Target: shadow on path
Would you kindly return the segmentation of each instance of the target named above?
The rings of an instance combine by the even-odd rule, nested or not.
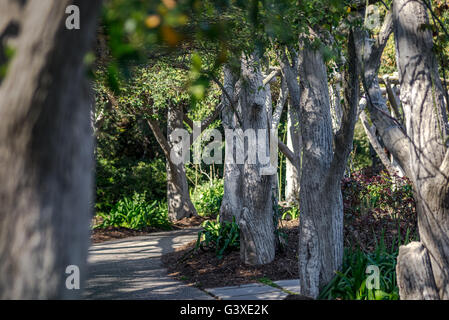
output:
[[[85,283],[83,297],[87,299],[143,299],[150,300],[173,299],[212,299],[209,295],[198,289],[184,284],[168,276],[166,271],[163,267],[160,259],[162,255],[171,252],[176,248],[196,239],[199,228],[194,228],[165,232],[156,233],[146,236],[142,236],[119,240],[110,241],[93,245],[89,251],[88,277]]]

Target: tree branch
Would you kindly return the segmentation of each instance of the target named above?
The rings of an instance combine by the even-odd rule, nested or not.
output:
[[[297,163],[295,154],[291,151],[289,147],[283,143],[279,138],[278,141],[278,145],[279,149],[293,165],[296,163]],[[300,169],[298,168],[297,168],[298,170]]]
[[[211,79],[218,85],[228,100],[231,107],[236,116],[240,126],[243,127],[243,122],[239,113],[232,98],[224,87],[223,85],[214,75],[210,74]]]
[[[274,129],[278,128],[283,109],[287,100],[288,94],[288,89],[285,77],[282,77],[279,97],[277,102],[276,107],[273,113],[272,120],[272,129]]]
[[[399,99],[396,94],[393,90],[390,82],[388,76],[384,76],[384,78],[380,78],[385,85],[388,98],[393,110],[394,117],[400,121],[400,123],[403,123],[401,115],[399,109],[400,111],[400,103]]]
[[[105,112],[109,111],[114,108],[118,108],[118,104],[117,100],[113,94],[113,93],[106,89],[106,95],[108,99],[108,102],[103,110],[102,109],[100,113],[98,116],[95,120],[95,131],[97,131],[102,125],[105,119]]]
[[[387,155],[381,145],[376,136],[375,130],[375,126],[371,127],[369,125],[365,111],[362,111],[360,115],[360,119],[363,127],[367,136],[369,141],[379,157],[382,163],[385,167],[391,176],[397,175],[398,173],[391,164],[389,160]]]
[[[280,74],[280,68],[277,68],[269,74],[263,81],[263,86],[265,86],[269,83],[276,77]]]
[[[187,112],[183,112],[183,119],[186,124],[187,124],[192,130],[194,126],[194,124],[191,118],[185,113]]]
[[[205,119],[201,122],[201,131],[205,130],[220,114],[222,111],[224,107],[224,103],[220,102],[215,108],[212,114],[210,115]]]
[[[368,58],[365,62],[365,65],[369,65],[371,70],[377,70],[376,73],[377,73],[380,66],[381,61],[381,57],[388,40],[393,31],[393,17],[391,9],[387,14],[378,36],[374,44],[371,49],[371,53]]]
[[[406,176],[411,177],[410,160],[410,140],[400,124],[397,120],[390,116],[389,111],[380,89],[378,77],[378,72],[380,65],[380,59],[387,40],[393,30],[392,15],[390,11],[385,21],[378,39],[373,45],[371,41],[366,41],[367,33],[359,29],[354,34],[356,39],[357,47],[361,49],[358,52],[358,57],[361,68],[362,84],[367,97],[371,119],[380,134],[385,145],[404,171]]]
[[[205,119],[201,121],[200,130],[200,132],[203,132],[219,115],[222,111],[224,107],[224,103],[222,102],[220,102],[215,108],[212,114],[210,115]],[[193,131],[189,136],[190,144],[193,144],[195,141],[197,137],[194,139],[193,135]],[[191,126],[192,130],[194,128],[193,121]]]
[[[151,118],[147,118],[147,123],[155,136],[156,139],[164,153],[165,156],[168,160],[170,157],[170,146],[167,140],[159,126],[157,121]]]
[[[353,143],[353,136],[357,115],[360,97],[359,68],[357,58],[353,31],[351,30],[348,37],[348,68],[345,72],[343,79],[344,83],[344,99],[342,120],[340,129],[335,136],[335,146],[333,162],[332,164],[335,168],[335,173],[339,178],[343,175],[346,165],[347,160],[351,151]]]

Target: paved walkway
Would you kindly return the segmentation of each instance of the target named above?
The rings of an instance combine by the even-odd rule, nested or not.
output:
[[[245,300],[284,299],[291,292],[298,292],[299,280],[285,280],[275,282],[276,286],[281,286],[284,290],[272,286],[261,284],[256,284],[200,290],[169,277],[161,261],[161,256],[172,251],[176,248],[196,239],[199,228],[193,228],[168,232],[153,233],[147,236],[134,237],[125,239],[105,242],[93,245],[89,250],[88,269],[88,279],[85,284],[84,299],[130,299],[163,300],[177,299],[198,300],[223,299]]]
[[[85,299],[142,299],[151,300],[174,299],[214,299],[209,295],[196,288],[175,280],[168,275],[161,262],[161,256],[172,251],[176,248],[197,238],[198,228],[156,233],[146,236],[142,236],[94,244],[89,251],[88,268],[88,279],[85,285],[84,295]]]
[[[248,284],[239,286],[225,287],[209,289],[204,289],[216,298],[222,300],[283,300],[289,293],[299,293],[299,280],[282,280],[274,282],[275,286],[266,285],[261,283]]]

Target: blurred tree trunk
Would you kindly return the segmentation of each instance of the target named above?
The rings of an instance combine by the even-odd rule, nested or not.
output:
[[[96,29],[96,19],[101,1],[79,0],[16,1],[4,0],[0,6],[0,22],[6,21],[17,26],[17,36],[14,40],[14,54],[0,88],[0,187],[0,299],[55,299],[76,297],[80,290],[68,290],[65,285],[67,265],[79,266],[82,281],[86,273],[85,265],[89,240],[93,201],[93,133],[90,124],[90,110],[93,104],[86,80],[83,59],[92,44]],[[69,30],[65,28],[66,7],[73,4],[80,7],[81,30]],[[0,29],[0,35],[6,30]]]
[[[335,276],[335,272],[341,268],[343,256],[343,204],[341,190],[341,183],[351,149],[359,99],[359,87],[357,65],[352,31],[349,35],[348,48],[348,65],[344,78],[344,102],[341,127],[333,136],[326,67],[321,52],[305,46],[300,53],[301,117],[301,133],[303,141],[303,162],[301,176],[300,201],[299,249],[299,276],[302,295],[316,298],[321,288],[327,284]]]

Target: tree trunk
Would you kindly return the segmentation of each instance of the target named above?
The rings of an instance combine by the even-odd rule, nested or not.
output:
[[[287,202],[292,203],[299,203],[300,179],[301,157],[301,145],[302,143],[299,123],[300,123],[299,112],[300,111],[292,107],[291,103],[288,104],[287,125],[287,145],[293,152],[295,156],[296,163],[292,164],[288,158],[286,160],[286,175],[285,198]]]
[[[167,175],[167,190],[168,212],[169,218],[174,221],[190,217],[197,215],[196,210],[190,198],[189,189],[184,164],[175,164],[168,160],[166,165]]]
[[[66,269],[70,264],[79,267],[82,281],[86,273],[85,265],[88,249],[93,199],[93,134],[90,124],[90,109],[93,102],[89,97],[83,62],[84,55],[90,48],[96,28],[96,19],[100,1],[7,1],[7,5],[20,5],[20,20],[16,20],[20,30],[15,43],[15,54],[0,88],[0,196],[0,299],[55,299],[76,297],[80,290],[69,290],[66,286]],[[80,7],[81,30],[69,30],[65,28],[66,7],[73,4]],[[0,21],[8,20],[9,10],[0,10]]]
[[[169,102],[168,108],[167,125],[167,139],[170,150],[170,155],[167,159],[166,170],[167,168],[167,191],[168,213],[170,219],[174,221],[193,216],[197,214],[196,210],[192,202],[191,202],[185,168],[185,161],[190,159],[186,159],[178,163],[172,159],[172,153],[178,152],[174,149],[174,145],[179,146],[182,144],[187,144],[186,151],[190,148],[190,136],[179,137],[173,132],[178,129],[183,129],[183,122],[184,116],[182,108]],[[189,141],[182,141],[182,139],[189,139]],[[179,152],[177,156],[182,156]]]
[[[243,165],[234,162],[236,158],[232,158],[234,161],[229,161],[229,157],[233,157],[236,153],[236,149],[233,145],[231,150],[227,145],[225,150],[224,177],[224,192],[220,210],[220,221],[232,221],[234,216],[237,222],[239,221],[242,207],[242,177]],[[235,114],[228,97],[235,100],[234,89],[237,80],[235,75],[229,65],[224,65],[224,88],[228,95],[223,94],[222,103],[224,103],[224,107],[222,113],[222,125],[225,130],[234,130],[240,127]]]
[[[276,175],[262,175],[263,167],[269,167],[270,163],[263,165],[260,158],[256,157],[255,163],[251,163],[248,154],[248,147],[254,148],[257,141],[245,141],[245,162],[243,166],[243,199],[242,203],[243,207],[239,223],[241,234],[240,256],[243,262],[250,265],[257,265],[269,263],[275,258],[275,238],[273,217],[274,213],[273,206],[272,181]],[[265,107],[266,91],[263,85],[263,80],[260,68],[257,64],[258,59],[252,56],[242,58],[241,71],[242,78],[239,97],[239,108],[242,112],[243,130],[252,129],[259,135],[259,129],[265,130],[265,136],[269,137],[271,126]],[[269,150],[268,138],[265,145],[265,150]]]
[[[301,53],[300,77],[301,93],[301,132],[303,140],[303,169],[301,175],[300,204],[299,249],[299,274],[301,290],[301,294],[314,298],[318,296],[320,287],[330,281],[334,275],[334,271],[340,268],[342,261],[342,214],[338,210],[342,201],[335,196],[335,190],[328,190],[329,186],[322,182],[327,180],[332,160],[332,127],[326,69],[321,53],[309,48],[304,48]]]
[[[411,141],[409,156],[409,165],[411,169],[408,175],[413,181],[417,203],[418,225],[421,244],[419,248],[420,254],[401,255],[398,259],[398,280],[408,279],[408,283],[400,282],[400,294],[402,299],[410,299],[418,297],[437,298],[432,294],[423,294],[433,289],[437,292],[440,299],[449,299],[449,160],[449,153],[447,145],[448,130],[446,109],[442,84],[438,72],[438,68],[433,51],[432,32],[423,26],[428,25],[427,9],[422,1],[395,0],[393,7],[397,59],[401,89],[400,97],[404,110],[408,137]],[[416,251],[415,243],[401,249],[405,252]],[[424,276],[416,277],[417,273]]]
[[[298,57],[297,53],[293,51],[289,51],[291,55],[291,64],[289,61],[285,52],[283,52],[280,58],[281,69],[288,88],[289,95],[287,131],[287,147],[293,152],[295,160],[293,164],[287,157],[286,162],[286,184],[285,195],[286,201],[298,203],[299,199],[301,163],[301,152],[302,144],[300,122],[300,102],[301,96],[300,87],[297,79],[298,77]]]
[[[393,30],[393,22],[392,15],[389,11],[380,32],[376,40],[368,38],[368,34],[364,31],[358,30],[355,34],[356,42],[358,50],[357,51],[360,67],[362,74],[362,81],[365,93],[367,96],[367,106],[370,113],[370,117],[388,151],[392,154],[406,174],[410,171],[408,159],[409,155],[409,141],[400,122],[390,116],[386,101],[382,95],[381,89],[379,84],[378,75],[382,54],[388,40]],[[379,158],[384,157],[380,153]]]
[[[420,242],[413,242],[406,246],[401,246],[399,250],[398,261],[396,268],[398,285],[401,297],[410,300],[434,300],[439,298],[432,272],[430,259],[427,251]]]
[[[165,137],[156,119],[148,118],[147,122],[166,158],[167,190],[168,215],[170,220],[174,221],[193,216],[198,214],[190,198],[189,188],[186,175],[185,164],[188,159],[182,159],[182,151],[187,152],[190,148],[192,138],[190,135],[178,136],[175,130],[179,129],[183,129],[183,124],[184,114],[182,108],[169,103],[167,115],[167,137]],[[183,144],[184,150],[180,149]]]
[[[348,61],[349,66],[345,74],[345,102],[340,130],[333,136],[326,68],[321,52],[305,47],[301,53],[300,75],[301,93],[301,130],[303,142],[303,162],[301,176],[300,203],[299,247],[299,273],[301,294],[315,298],[319,295],[319,290],[335,276],[335,271],[340,269],[343,257],[343,204],[341,190],[341,183],[349,154],[351,150],[359,100],[359,89],[357,65],[352,31],[349,37],[348,50],[349,54]]]
[[[341,89],[339,76],[341,76],[337,73],[335,73],[333,78],[334,78],[333,83],[329,84],[330,97],[331,107],[331,111],[333,131],[335,134],[340,129],[341,123],[342,114],[341,99],[340,91]]]

